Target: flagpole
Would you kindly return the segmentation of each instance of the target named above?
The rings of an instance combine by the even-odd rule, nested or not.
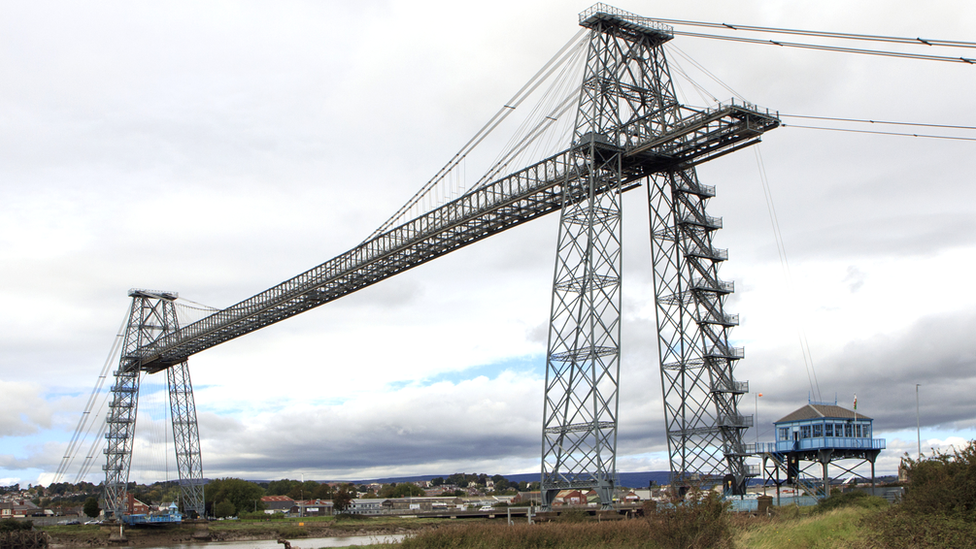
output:
[[[854,420],[854,424],[852,427],[852,436],[855,438],[859,438],[856,436],[857,432],[857,410],[856,412],[857,400],[856,394],[855,392],[853,402]]]

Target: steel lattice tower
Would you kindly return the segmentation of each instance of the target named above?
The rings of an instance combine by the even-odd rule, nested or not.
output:
[[[140,378],[143,372],[156,373],[162,368],[144,367],[137,350],[179,329],[174,302],[178,295],[170,292],[153,292],[142,290],[130,290],[129,295],[132,299],[123,345],[107,419],[107,439],[104,494],[105,501],[104,508],[117,518],[124,514],[127,502],[127,488],[137,414]],[[203,475],[196,412],[186,360],[167,368],[167,382],[184,513],[204,515]]]
[[[542,462],[542,505],[548,509],[557,491],[569,488],[595,488],[605,509],[610,507],[615,479],[621,319],[621,194],[631,174],[624,172],[623,153],[626,148],[653,135],[656,119],[670,110],[658,88],[654,62],[660,45],[672,37],[664,28],[644,22],[637,24],[626,13],[599,4],[581,15],[581,25],[590,28],[589,46],[574,134],[574,179],[563,196],[551,308],[544,407]]]
[[[707,200],[715,195],[714,187],[700,184],[694,166],[681,170],[654,173],[647,184],[658,346],[672,483],[694,476],[710,478],[725,477],[735,492],[743,490],[747,471],[744,461],[743,431],[753,425],[753,417],[739,415],[738,404],[743,394],[748,393],[748,382],[735,381],[733,373],[736,362],[744,356],[742,349],[729,346],[729,330],[738,323],[738,315],[724,312],[724,301],[734,290],[733,283],[719,279],[718,266],[729,257],[726,250],[713,247],[714,232],[722,227],[722,220],[706,214]],[[651,67],[664,108],[659,117],[660,131],[668,131],[682,121],[664,51],[657,48]]]
[[[706,215],[705,208],[708,198],[714,196],[714,187],[701,185],[693,168],[654,176],[648,188],[659,353],[672,483],[697,475],[714,478],[731,475],[731,488],[736,492],[742,491],[747,473],[744,461],[743,431],[752,425],[752,417],[738,414],[738,404],[743,394],[748,392],[748,383],[735,381],[733,371],[737,360],[743,357],[743,349],[729,346],[728,331],[738,323],[738,316],[724,312],[724,302],[733,289],[733,284],[718,278],[718,265],[727,258],[727,251],[713,247],[713,232],[722,227],[722,219]]]
[[[610,504],[614,484],[620,347],[621,222],[620,195],[635,173],[623,173],[622,153],[659,136],[679,134],[667,144],[672,150],[693,144],[698,135],[681,136],[681,128],[690,126],[677,100],[662,45],[673,37],[668,26],[600,4],[581,14],[581,25],[591,29],[589,51],[577,118],[574,147],[579,188],[563,194],[549,333],[542,452],[542,503],[547,509],[560,488],[595,488],[605,508]],[[718,279],[718,266],[728,255],[712,246],[712,235],[722,222],[705,214],[705,204],[715,189],[700,185],[693,165],[676,164],[675,168],[647,170],[659,351],[672,477],[676,481],[692,473],[709,477],[732,475],[734,488],[742,487],[746,472],[743,458],[742,431],[751,425],[751,418],[738,415],[737,405],[748,384],[734,381],[733,366],[743,353],[729,346],[728,329],[737,323],[737,316],[724,313],[723,304],[733,285]],[[655,164],[649,156],[639,171]]]

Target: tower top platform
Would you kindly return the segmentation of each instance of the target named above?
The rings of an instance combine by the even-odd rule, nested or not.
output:
[[[609,24],[634,33],[646,35],[661,43],[673,39],[673,27],[646,17],[640,16],[603,3],[598,3],[579,14],[580,26],[593,29],[601,22]]]

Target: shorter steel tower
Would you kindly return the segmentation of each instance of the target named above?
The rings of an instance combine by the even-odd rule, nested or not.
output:
[[[135,428],[141,375],[166,369],[175,448],[184,514],[204,516],[204,488],[198,426],[187,361],[167,367],[144,367],[137,350],[179,329],[174,301],[179,297],[175,292],[161,292],[133,289],[128,294],[132,299],[119,366],[117,371],[107,418],[104,508],[113,517],[120,518],[127,509],[127,490]]]

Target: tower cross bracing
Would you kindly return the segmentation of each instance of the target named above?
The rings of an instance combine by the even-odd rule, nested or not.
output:
[[[163,322],[144,334],[135,312],[128,327],[141,335],[127,340],[116,377],[107,448],[106,489],[126,485],[140,374],[169,370],[177,453],[182,451],[181,484],[191,488],[202,479],[195,411],[186,363],[191,355],[314,308],[493,235],[558,210],[560,223],[552,293],[543,424],[542,485],[547,498],[563,487],[593,487],[607,505],[615,482],[620,349],[622,193],[644,184],[648,190],[660,366],[672,474],[676,480],[693,473],[709,476],[733,475],[738,486],[745,480],[741,433],[752,421],[737,412],[738,401],[749,388],[732,375],[742,350],[729,346],[728,330],[737,323],[737,316],[724,312],[724,301],[734,288],[716,274],[727,253],[712,246],[714,231],[721,228],[721,219],[708,216],[704,209],[715,188],[699,183],[694,166],[758,142],[763,133],[780,125],[776,114],[745,103],[729,103],[702,110],[688,109],[677,101],[662,45],[674,36],[666,25],[598,3],[580,16],[580,24],[590,30],[587,63],[579,99],[573,142],[569,148],[469,191],[458,198],[377,235],[346,252],[272,288],[185,326]],[[133,304],[165,317],[170,294],[140,293],[133,295]]]
[[[107,418],[105,479],[103,508],[111,515],[117,517],[124,513],[127,505],[127,489],[137,415],[138,400],[141,376],[145,374],[138,357],[138,350],[166,334],[179,330],[179,325],[174,302],[179,296],[175,293],[133,289],[128,293],[132,299],[124,336],[119,368],[116,372]],[[204,516],[204,484],[197,418],[187,360],[167,368],[167,383],[180,489],[184,512]]]

